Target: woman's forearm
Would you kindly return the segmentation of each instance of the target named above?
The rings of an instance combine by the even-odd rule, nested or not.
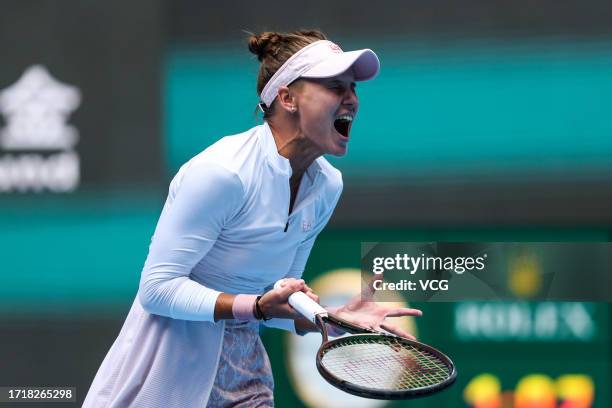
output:
[[[214,312],[214,320],[216,321],[230,319],[234,319],[233,310],[232,311],[234,301],[236,297],[236,295],[225,293],[221,293],[216,300]]]

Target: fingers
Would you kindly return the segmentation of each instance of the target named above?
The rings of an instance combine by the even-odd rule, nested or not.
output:
[[[392,324],[388,323],[383,323],[379,326],[383,329],[395,335],[406,338],[412,340],[416,340],[416,337],[409,333]]]
[[[305,281],[301,280],[290,278],[284,280],[281,284],[279,288],[273,291],[276,292],[276,296],[281,299],[287,299],[292,293],[304,290],[305,286]]]
[[[388,312],[386,314],[387,317],[396,317],[409,316],[413,316],[418,317],[423,315],[422,311],[418,309],[408,308],[395,308],[397,309],[392,309]]]
[[[290,278],[284,278],[280,280],[277,283],[280,287],[281,288],[293,282],[300,282],[304,283],[304,280],[302,279]],[[276,288],[276,285],[275,286]]]
[[[311,291],[305,291],[304,293],[311,299],[317,303],[321,302],[320,301],[320,297]]]
[[[283,298],[286,298],[295,292],[300,291],[304,292],[307,296],[319,304],[320,299],[308,285],[306,285],[304,279],[285,278],[280,283],[280,289],[285,289],[277,294]]]
[[[320,300],[319,296],[314,293],[314,292],[308,285],[304,284],[304,289],[301,290],[307,295],[307,296],[319,304]]]
[[[296,292],[304,290],[305,284],[303,280],[300,280],[291,278],[281,281],[278,287],[264,294],[259,302],[259,306],[267,317],[292,318],[298,317],[299,315],[288,303],[288,299],[290,295]]]

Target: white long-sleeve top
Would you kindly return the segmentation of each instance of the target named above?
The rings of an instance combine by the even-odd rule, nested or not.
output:
[[[303,175],[293,210],[289,215],[290,195],[289,179],[292,171],[288,160],[279,154],[269,126],[265,123],[244,133],[223,138],[183,165],[171,183],[167,199],[154,233],[141,277],[139,291],[118,337],[105,358],[91,386],[83,407],[165,407],[205,406],[216,374],[224,324],[213,320],[215,302],[220,292],[260,294],[282,277],[300,277],[316,237],[329,220],[342,190],[341,174],[322,157],[315,160]],[[293,320],[273,319],[267,325],[294,331]]]

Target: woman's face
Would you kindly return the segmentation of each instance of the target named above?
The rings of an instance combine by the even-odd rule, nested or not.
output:
[[[308,141],[312,148],[322,154],[330,154],[336,156],[342,156],[346,154],[352,122],[356,115],[358,108],[358,98],[355,91],[354,73],[350,70],[333,78],[311,79],[301,79],[295,83],[295,88],[297,100],[297,117],[298,125],[303,137]]]

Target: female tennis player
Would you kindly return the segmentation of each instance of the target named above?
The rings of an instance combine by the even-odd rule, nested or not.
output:
[[[380,69],[376,53],[368,49],[345,52],[318,31],[297,31],[287,34],[267,32],[249,37],[249,48],[261,62],[257,84],[264,123],[241,134],[222,138],[182,166],[170,184],[168,197],[155,230],[141,277],[139,290],[120,333],[98,371],[84,403],[84,408],[137,407],[149,408],[222,407],[273,407],[273,381],[267,356],[258,335],[259,323],[301,334],[316,328],[290,308],[287,299],[293,292],[302,291],[314,299],[319,299],[300,278],[315,240],[331,216],[342,191],[342,175],[323,158],[324,153],[342,157],[346,153],[352,123],[359,109],[354,82],[373,79]],[[412,337],[384,319],[389,316],[421,315],[417,309],[390,309],[358,297],[335,312],[343,318],[365,327],[382,328],[401,336]],[[273,289],[274,282],[287,277],[281,287]]]

